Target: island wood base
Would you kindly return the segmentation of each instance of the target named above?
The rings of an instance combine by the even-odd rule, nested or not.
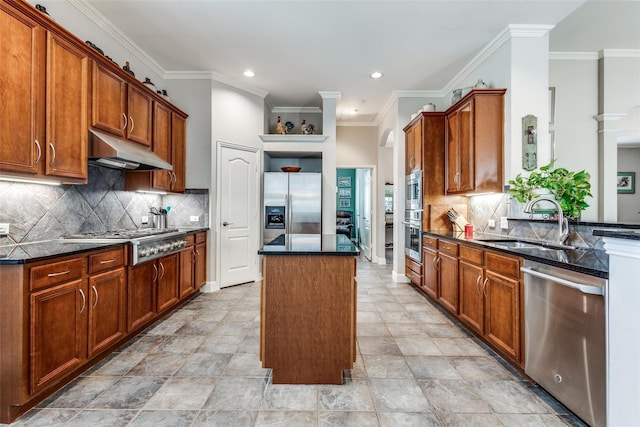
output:
[[[352,369],[356,356],[356,259],[350,256],[312,255],[264,255],[263,260],[263,280],[261,290],[260,354],[263,368],[272,368],[272,384],[343,384],[343,369]]]

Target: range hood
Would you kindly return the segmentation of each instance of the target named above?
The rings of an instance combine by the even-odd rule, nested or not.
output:
[[[134,143],[94,129],[89,129],[89,159],[90,163],[111,168],[142,171],[159,170],[173,170],[172,165],[164,160],[156,154]]]

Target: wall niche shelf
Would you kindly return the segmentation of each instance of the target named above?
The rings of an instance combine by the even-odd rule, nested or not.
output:
[[[264,135],[259,135],[263,142],[271,143],[272,142],[300,143],[320,143],[325,142],[329,135],[317,135],[295,134],[266,134]]]

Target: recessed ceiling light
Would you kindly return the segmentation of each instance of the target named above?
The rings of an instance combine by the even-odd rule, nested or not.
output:
[[[245,75],[243,76],[250,77],[254,77],[255,75],[255,73],[254,72],[250,70],[246,70],[243,74]]]
[[[370,77],[373,79],[378,79],[382,77],[383,77],[383,73],[377,71],[372,73],[371,72]]]

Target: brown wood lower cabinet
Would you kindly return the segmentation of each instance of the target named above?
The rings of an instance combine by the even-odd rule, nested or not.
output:
[[[128,292],[127,303],[127,331],[131,332],[150,321],[155,315],[155,288],[154,284],[158,273],[156,263],[151,261],[134,266],[129,267],[127,285]]]
[[[461,322],[470,330],[482,338],[503,356],[523,367],[523,325],[521,293],[522,283],[520,272],[521,258],[484,249],[468,244],[425,236],[423,240],[424,282],[421,288],[425,293],[449,311],[457,315]],[[435,240],[439,249],[437,253],[433,248]]]
[[[89,346],[89,357],[93,356],[123,338],[126,332],[125,316],[126,312],[126,274],[125,267],[121,266],[114,269],[96,274],[89,277],[89,296],[88,300],[89,320],[88,338]]]
[[[156,281],[156,310],[159,313],[171,307],[177,303],[179,298],[178,276],[179,274],[179,253],[175,253],[161,258],[157,260],[156,265],[158,269],[158,273]]]

